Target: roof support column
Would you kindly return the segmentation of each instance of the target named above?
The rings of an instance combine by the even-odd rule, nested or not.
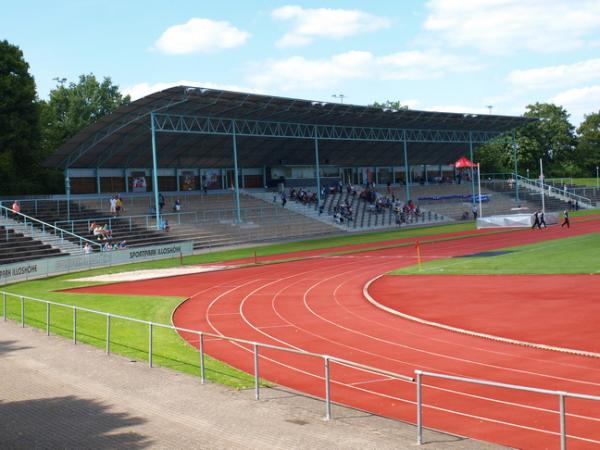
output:
[[[234,119],[231,123],[232,125],[233,154],[234,162],[234,185],[235,193],[236,215],[236,223],[241,223],[240,201],[239,190],[238,170],[237,149],[236,123]]]
[[[475,189],[474,170],[473,165],[471,165],[470,170],[471,179],[472,191],[472,204],[474,207],[476,202],[475,199]],[[469,145],[470,159],[472,164],[474,163],[473,148],[472,136],[472,132],[470,130],[469,133]]]
[[[99,168],[97,166],[95,171],[96,177],[96,184],[97,194],[101,194],[101,185]]]
[[[64,177],[65,185],[66,203],[67,216],[67,220],[70,220],[70,209],[71,189],[69,173],[69,169],[65,169],[65,179]]]
[[[123,169],[124,182],[125,192],[127,193],[129,192],[128,177],[127,173],[127,169]]]
[[[160,228],[160,219],[159,196],[158,175],[157,152],[156,138],[155,117],[155,113],[152,111],[150,115],[151,125],[152,158],[153,166],[152,172],[153,178],[153,186],[155,209],[156,227],[158,231]]]
[[[403,142],[404,160],[405,178],[405,182],[406,201],[407,203],[410,199],[410,181],[408,161],[407,141],[406,138],[406,131],[403,131]]]
[[[515,132],[513,129],[512,134],[512,142],[513,154],[514,162],[515,184],[515,196],[516,202],[519,202],[519,187],[518,172],[517,149],[515,134]]]
[[[319,148],[318,131],[315,125],[314,132],[315,158],[315,166],[317,186],[317,202],[316,207],[317,211],[320,211],[321,201],[321,195],[320,176],[319,153]]]
[[[175,169],[176,183],[176,189],[179,193],[180,191],[180,172],[179,168],[177,168]]]

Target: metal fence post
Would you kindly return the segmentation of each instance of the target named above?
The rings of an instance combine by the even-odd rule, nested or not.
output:
[[[200,332],[199,335],[199,349],[200,363],[200,367],[201,383],[204,384],[205,382],[205,375],[204,354],[204,336],[202,332]]]
[[[258,346],[255,342],[253,345],[254,351],[254,361],[255,383],[255,399],[258,400],[260,399],[260,393],[259,372],[259,361]]]
[[[110,356],[110,344],[111,324],[111,318],[110,314],[107,314],[106,317],[107,321],[106,322],[106,354]]]
[[[148,351],[148,355],[149,367],[152,368],[153,366],[152,355],[153,357],[153,347],[152,349],[153,341],[153,326],[152,322],[149,322]]]
[[[565,397],[564,393],[560,393],[559,396],[560,421],[560,446],[561,450],[566,450],[567,447],[566,442],[566,430],[565,407]]]
[[[76,344],[77,342],[77,309],[74,305],[73,310],[73,344]]]
[[[331,417],[331,413],[330,390],[330,363],[329,365],[330,360],[328,356],[324,356],[324,361],[325,383],[325,402],[326,412],[325,419],[330,421]]]
[[[25,326],[25,315],[24,300],[23,296],[20,297],[21,307],[21,325],[23,329]]]
[[[416,389],[417,417],[417,445],[422,445],[422,384],[422,374],[420,370],[416,370]]]
[[[50,303],[46,303],[47,308],[46,309],[46,333],[48,337],[50,334],[50,310],[51,306]]]

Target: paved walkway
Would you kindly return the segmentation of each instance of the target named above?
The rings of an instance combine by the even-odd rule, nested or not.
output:
[[[149,369],[145,364],[113,355],[108,358],[101,350],[83,345],[73,345],[69,340],[58,337],[46,337],[42,332],[10,322],[0,322],[0,448],[5,449],[162,449],[273,449],[278,448],[415,449],[415,427],[341,407],[333,407],[334,420],[323,421],[324,403],[280,389],[262,389],[262,401],[254,401],[252,390],[239,391],[212,384],[201,385],[199,379],[160,368]],[[491,449],[496,447],[439,433],[425,432],[426,449]]]

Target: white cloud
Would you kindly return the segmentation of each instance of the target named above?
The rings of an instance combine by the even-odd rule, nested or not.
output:
[[[130,95],[132,100],[136,100],[152,93],[161,91],[176,86],[183,86],[200,87],[209,89],[226,90],[242,92],[256,92],[254,88],[240,86],[236,85],[220,84],[209,82],[201,82],[186,80],[181,80],[174,82],[161,82],[152,84],[145,82],[140,83],[127,87],[123,89],[123,95]]]
[[[328,59],[320,59],[310,60],[300,56],[296,56],[279,60],[271,59],[262,64],[259,72],[249,76],[250,83],[262,89],[272,89],[286,92],[309,87],[313,89],[322,89],[335,86],[344,80],[367,77],[375,59],[371,52],[351,51],[346,53],[335,55]]]
[[[420,101],[417,99],[403,99],[405,100],[400,100],[400,104],[409,108],[410,109],[415,109],[420,106]]]
[[[295,47],[307,45],[313,42],[313,38],[322,37],[338,39],[366,32],[370,32],[389,27],[392,23],[387,19],[357,10],[331,9],[327,8],[307,9],[297,6],[288,5],[272,10],[272,18],[281,21],[294,21],[293,30],[284,35],[276,44],[280,47]]]
[[[516,87],[529,89],[536,88],[549,88],[563,86],[575,85],[595,80],[600,80],[600,58],[596,59],[591,59],[568,65],[558,65],[532,69],[512,71],[508,76],[508,81]]]
[[[443,112],[461,113],[468,114],[489,114],[490,112],[487,107],[475,107],[466,105],[454,104],[448,104],[444,105],[435,105],[424,107],[423,109],[428,111]]]
[[[388,55],[378,58],[378,63],[382,70],[382,78],[387,79],[413,80],[439,78],[448,72],[463,72],[477,70],[482,67],[455,55],[440,52],[437,50],[430,50],[426,51],[412,51],[400,52]]]
[[[192,18],[187,23],[172,26],[162,33],[159,39],[155,43],[154,47],[164,53],[170,54],[211,53],[219,50],[232,48],[240,46],[244,44],[250,36],[250,33],[238,29],[229,23],[224,21],[214,21],[202,18]]]
[[[523,49],[544,52],[562,51],[580,47],[593,43],[588,41],[600,26],[600,2],[595,0],[431,0],[427,4],[429,13],[424,25],[425,30],[440,34],[446,42],[453,46],[464,46],[477,47],[483,51],[494,53],[504,53]]]
[[[600,112],[600,85],[593,85],[591,86],[582,87],[567,90],[559,93],[550,99],[549,102],[563,106],[571,115],[571,121],[576,124],[580,123],[583,119],[584,114],[588,114],[596,112]]]
[[[440,77],[449,72],[462,72],[468,70],[477,70],[478,66],[458,57],[450,55],[444,55],[437,51],[420,51],[402,52],[379,57],[367,51],[352,51],[334,55],[328,58],[314,59],[309,59],[299,56],[281,59],[271,59],[256,67],[254,73],[248,77],[250,84],[260,89],[266,89],[287,92],[303,88],[318,89],[330,88],[339,85],[342,81],[354,79],[393,80],[419,80]]]

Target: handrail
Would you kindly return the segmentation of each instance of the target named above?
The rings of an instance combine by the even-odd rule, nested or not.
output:
[[[201,221],[198,217],[203,216],[204,218],[212,216],[217,220],[228,214],[234,214],[236,210],[233,208],[228,208],[224,209],[212,209],[197,211],[185,211],[161,213],[161,217],[165,217],[170,218],[174,217],[178,219],[179,224],[182,217],[195,216],[194,223],[211,223],[207,220]],[[91,222],[107,222],[110,224],[115,220],[131,221],[136,219],[145,220],[147,225],[155,220],[155,215],[150,215],[141,214],[136,215],[108,216],[85,219],[78,219],[55,221],[54,225],[69,225],[73,228],[76,223],[88,223],[88,227]],[[245,217],[250,218],[255,217],[259,218],[266,217],[279,217],[286,210],[282,208],[265,207],[247,208],[242,208],[242,213]],[[270,214],[263,214],[267,212]]]
[[[60,232],[61,237],[64,241],[64,234],[72,236],[78,239],[81,248],[82,242],[86,242],[95,246],[102,247],[101,245],[93,241],[66,230],[60,228],[48,223],[25,214],[20,212],[14,212],[13,210],[2,205],[0,205],[0,217],[5,214],[1,214],[1,212],[6,212],[5,216],[8,220],[10,214],[17,215],[24,218],[23,226],[27,226],[27,219],[32,223],[37,223],[42,225],[42,233],[45,233],[47,228],[53,229]],[[55,232],[54,235],[59,234]]]
[[[317,357],[326,357],[337,362],[348,366],[370,371],[409,382],[413,382],[414,378],[408,376],[366,365],[334,356],[321,354],[304,350],[285,347],[248,340],[240,338],[236,338],[223,335],[164,324],[144,320],[122,315],[99,311],[91,309],[27,296],[4,291],[0,291],[0,294],[12,296],[55,306],[71,308],[75,307],[78,311],[101,315],[133,322],[183,332],[184,333],[201,334],[208,337],[221,339],[247,345],[257,345],[265,348],[308,356]]]
[[[559,408],[560,432],[558,433],[560,437],[560,446],[561,450],[566,450],[567,437],[566,428],[566,414],[565,399],[566,397],[595,401],[600,401],[600,396],[596,396],[587,394],[582,394],[565,391],[552,390],[540,388],[518,385],[465,377],[443,374],[420,370],[415,370],[416,379],[417,417],[417,444],[421,446],[422,442],[423,416],[422,413],[423,408],[422,393],[422,378],[425,376],[435,378],[494,387],[557,396],[559,399]]]
[[[579,195],[571,192],[567,190],[559,189],[553,186],[543,183],[543,181],[539,180],[530,179],[517,174],[514,174],[518,180],[522,180],[526,185],[528,184],[534,186],[539,189],[543,192],[554,193],[560,195],[564,197],[571,198],[580,202],[592,205],[592,201],[590,198]]]

